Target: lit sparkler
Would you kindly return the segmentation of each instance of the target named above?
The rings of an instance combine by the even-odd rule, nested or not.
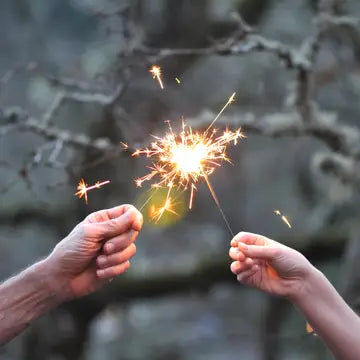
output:
[[[245,137],[240,129],[233,130],[225,129],[222,134],[218,135],[216,129],[212,128],[215,122],[227,107],[234,101],[235,92],[209,126],[204,132],[193,131],[192,128],[183,121],[181,132],[178,134],[173,131],[169,121],[168,122],[169,132],[163,137],[154,136],[155,140],[149,148],[141,149],[137,149],[132,156],[143,155],[153,159],[152,166],[149,166],[150,172],[146,175],[135,180],[137,186],[141,186],[144,181],[155,181],[152,185],[153,188],[168,188],[166,199],[164,205],[155,212],[154,218],[158,221],[165,211],[173,212],[173,204],[171,194],[173,188],[176,188],[185,190],[190,189],[189,209],[193,203],[194,194],[197,189],[197,183],[202,179],[204,179],[218,208],[225,221],[230,233],[232,233],[231,229],[210,182],[209,177],[217,168],[221,166],[221,162],[225,161],[231,163],[231,161],[226,154],[227,147],[230,143],[237,144],[238,139]]]
[[[78,190],[74,195],[79,197],[81,199],[83,196],[87,205],[88,203],[88,201],[87,192],[94,189],[97,189],[111,182],[108,180],[101,182],[97,181],[94,185],[90,186],[87,185],[84,179],[81,179],[79,183],[78,182],[77,190]]]
[[[159,66],[155,65],[153,65],[153,66],[150,70],[153,76],[153,79],[156,79],[158,82],[161,88],[161,89],[165,89],[164,88],[161,78],[161,68]]]
[[[281,216],[281,218],[286,225],[290,228],[292,228],[292,227],[289,221],[286,216],[282,215],[280,211],[278,210],[274,210],[274,213],[277,215]]]

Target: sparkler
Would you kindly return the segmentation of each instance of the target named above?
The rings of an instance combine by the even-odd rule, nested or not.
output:
[[[278,210],[274,210],[274,213],[277,215],[281,216],[281,218],[286,225],[290,228],[292,228],[292,227],[289,221],[286,216],[282,215],[280,211]]]
[[[153,66],[150,70],[153,76],[153,79],[156,79],[158,82],[161,88],[161,89],[165,89],[164,88],[161,78],[161,68],[159,66],[155,65],[153,65]]]
[[[102,187],[102,186],[107,184],[111,182],[108,180],[101,182],[97,181],[94,185],[90,186],[87,185],[84,179],[81,179],[79,183],[78,182],[77,190],[78,190],[74,195],[79,197],[81,199],[83,196],[87,205],[88,204],[88,200],[87,193],[88,191]]]
[[[165,202],[162,207],[153,212],[153,217],[157,222],[166,211],[173,212],[173,201],[171,195],[172,189],[176,188],[184,190],[190,189],[189,209],[191,209],[198,182],[202,179],[205,181],[230,233],[233,237],[233,233],[223,211],[213,188],[208,177],[219,167],[223,161],[231,163],[231,161],[226,154],[227,146],[232,142],[235,146],[239,139],[245,137],[240,129],[233,130],[225,129],[222,134],[218,135],[216,129],[212,128],[215,122],[227,107],[234,101],[235,92],[229,99],[219,113],[204,132],[193,131],[191,127],[182,120],[182,131],[178,134],[174,132],[169,121],[167,122],[169,131],[164,137],[153,136],[155,140],[149,148],[141,149],[137,149],[132,156],[144,155],[149,158],[152,158],[152,165],[149,166],[150,172],[146,175],[135,180],[136,184],[140,187],[144,181],[155,181],[151,186],[154,188],[168,188]]]

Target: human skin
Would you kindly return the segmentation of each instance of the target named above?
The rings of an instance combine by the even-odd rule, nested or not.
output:
[[[307,319],[316,332],[324,341],[332,352],[336,359],[343,360],[358,360],[360,356],[360,319],[346,303],[323,274],[318,270],[298,251],[260,235],[242,232],[233,237],[229,254],[232,259],[231,270],[241,283],[254,287],[273,295],[286,297],[295,304]]]
[[[49,256],[28,268],[0,285],[0,344],[6,343],[22,331],[32,322],[51,309],[66,301],[86,295],[100,288],[111,279],[126,272],[130,265],[130,258],[137,252],[134,242],[142,226],[142,216],[132,205],[123,205],[93,213],[75,227],[67,237],[60,241]]]

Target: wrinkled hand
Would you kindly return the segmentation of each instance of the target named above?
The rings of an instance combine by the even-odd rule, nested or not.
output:
[[[53,280],[59,284],[59,291],[67,293],[69,298],[80,297],[88,294],[99,288],[106,282],[114,277],[124,273],[129,269],[130,264],[129,260],[136,252],[134,242],[142,226],[142,216],[136,208],[130,205],[122,205],[108,210],[102,210],[91,214],[74,228],[72,232],[55,247],[53,251],[46,260],[49,264],[48,268],[53,272]]]
[[[231,265],[231,271],[237,275],[238,281],[274,295],[291,297],[295,296],[300,292],[313,268],[309,261],[299,252],[291,248],[260,235],[242,232],[235,236],[231,242],[231,246],[229,254],[234,261]]]

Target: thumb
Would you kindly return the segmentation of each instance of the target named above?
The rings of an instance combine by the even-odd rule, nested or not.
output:
[[[93,224],[91,226],[96,228],[99,236],[99,241],[102,241],[103,239],[110,238],[120,235],[130,229],[137,215],[135,211],[129,210],[123,214],[119,217],[102,222]]]
[[[241,243],[238,244],[239,249],[243,252],[245,256],[252,258],[255,258],[269,260],[273,260],[279,255],[279,251],[280,251],[278,248],[264,245],[265,246],[253,245],[249,245]]]

